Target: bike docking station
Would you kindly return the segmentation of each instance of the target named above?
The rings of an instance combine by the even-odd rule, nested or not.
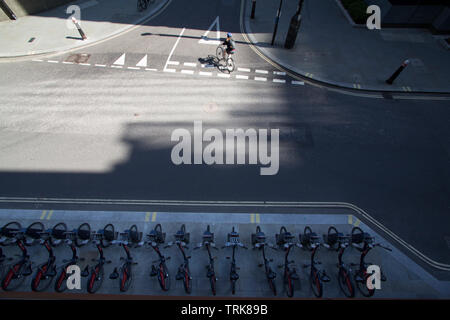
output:
[[[6,298],[13,293],[36,297],[43,292],[55,299],[61,294],[80,294],[82,299],[93,295],[155,297],[185,297],[290,298],[325,298],[330,299],[373,298],[450,298],[448,282],[437,279],[397,247],[395,243],[389,243],[377,232],[348,212],[338,213],[265,213],[258,214],[233,213],[146,212],[68,211],[51,210],[51,220],[44,217],[50,211],[34,210],[0,210],[0,262],[2,273],[0,296]]]

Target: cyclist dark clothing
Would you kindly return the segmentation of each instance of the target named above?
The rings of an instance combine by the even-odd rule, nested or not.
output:
[[[229,40],[227,39],[223,42],[224,43],[222,44],[227,46],[226,51],[229,54],[235,50],[235,44],[234,40],[230,38]]]

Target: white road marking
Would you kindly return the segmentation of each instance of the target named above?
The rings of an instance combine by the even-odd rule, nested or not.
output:
[[[92,64],[86,63],[79,63],[79,65],[91,66],[90,65]]]
[[[34,59],[31,61],[39,62],[43,62],[43,60],[39,59]]]
[[[245,72],[250,72],[251,70],[247,68],[238,68],[238,71]]]
[[[197,63],[192,63],[186,62],[185,61],[184,66],[192,67],[196,67],[197,65]]]
[[[139,67],[127,67],[127,69],[137,70],[141,70],[140,69]]]
[[[300,81],[295,81],[293,79],[291,83],[294,85],[304,85],[304,82]]]
[[[137,63],[136,67],[147,67],[147,55],[146,55]]]
[[[174,69],[165,69],[162,71],[166,72],[170,72],[173,73],[177,71]]]
[[[273,73],[276,75],[281,75],[285,76],[287,74],[284,72],[274,71]]]
[[[248,79],[248,76],[236,75],[236,79]]]
[[[273,82],[280,83],[284,83],[287,81],[283,79],[273,79]]]
[[[179,42],[185,30],[185,28],[183,28],[180,34],[169,55],[165,65],[164,67],[164,71],[166,70],[168,63],[170,60],[175,50],[175,49]]]
[[[200,71],[199,74],[199,75],[206,76],[212,76],[212,73],[210,72],[204,72]]]
[[[167,64],[170,65],[178,65],[181,64],[177,61],[167,61]]]
[[[267,78],[261,77],[255,77],[254,80],[259,81],[267,81]]]
[[[59,61],[52,60],[48,60],[49,63],[59,63]]]
[[[124,68],[121,66],[113,65],[110,67],[115,68]]]
[[[95,66],[100,67],[106,67],[106,65],[99,64],[95,64]]]
[[[146,68],[145,70],[150,71],[157,71],[157,69],[150,68]]]
[[[255,70],[256,73],[267,74],[268,74],[268,71],[264,70]]]
[[[70,62],[64,61],[61,63],[66,64],[74,64],[74,62]]]
[[[181,73],[189,74],[193,74],[195,72],[192,70],[181,70]]]
[[[230,78],[230,75],[228,74],[218,73],[217,76],[223,78]]]
[[[125,58],[126,54],[124,53],[112,64],[117,65],[124,65],[125,61]]]
[[[216,18],[205,33],[204,33],[202,37],[198,42],[200,44],[205,44],[218,45],[221,43],[220,38],[220,20],[218,15]],[[216,39],[214,40],[211,39],[213,38],[208,38],[207,36],[209,32],[213,29],[214,25],[217,25],[216,32]]]

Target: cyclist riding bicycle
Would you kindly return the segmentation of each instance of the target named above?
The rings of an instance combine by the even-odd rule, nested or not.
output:
[[[234,53],[235,49],[235,43],[233,39],[232,40],[232,35],[231,33],[227,33],[227,37],[225,41],[221,44],[225,46],[227,46],[226,51],[225,49],[226,54],[224,57],[226,62],[226,60],[230,54]]]

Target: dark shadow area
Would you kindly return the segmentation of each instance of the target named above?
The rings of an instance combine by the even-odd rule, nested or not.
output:
[[[83,38],[79,37],[66,36],[67,39],[78,40],[83,40]]]

